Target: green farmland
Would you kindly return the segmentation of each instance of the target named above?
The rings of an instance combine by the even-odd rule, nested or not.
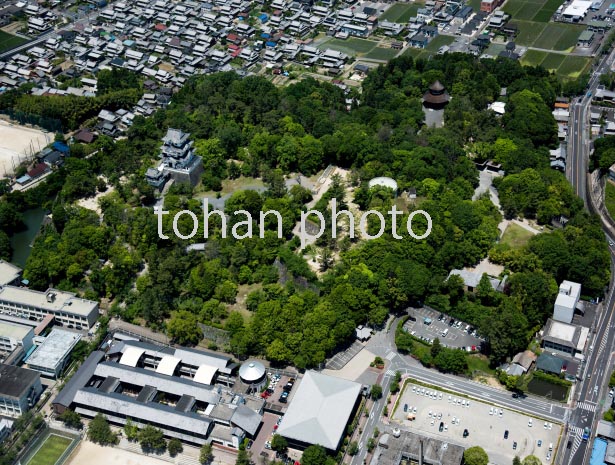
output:
[[[378,18],[381,20],[385,20],[393,22],[402,23],[407,23],[411,17],[415,17],[419,8],[421,8],[424,6],[424,2],[415,2],[413,3],[395,3],[384,13]]]
[[[513,19],[519,20],[548,23],[557,9],[562,4],[561,0],[508,0],[503,8],[506,13],[510,14]]]
[[[576,79],[581,75],[588,70],[591,64],[591,58],[570,55],[558,53],[552,53],[535,50],[528,50],[525,55],[521,58],[521,63],[525,65],[534,66],[541,66],[546,69],[555,72],[560,78],[565,80]]]
[[[583,26],[561,23],[544,23],[519,20],[515,19],[510,22],[519,28],[519,34],[514,41],[520,45],[531,47],[559,51],[572,51],[576,45],[577,40],[584,28]]]
[[[0,29],[0,52],[6,51],[16,47],[26,42],[26,39],[5,32]]]

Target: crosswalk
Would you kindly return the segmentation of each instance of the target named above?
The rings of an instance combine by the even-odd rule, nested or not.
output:
[[[387,353],[386,358],[387,360],[392,361],[395,357],[397,354],[395,352],[391,351]]]
[[[390,369],[386,371],[385,376],[393,376],[395,375],[395,371]]]
[[[578,402],[577,404],[577,408],[580,408],[591,412],[595,412],[597,408],[597,406],[595,403],[589,402]]]
[[[573,437],[573,443],[571,447],[571,452],[570,457],[573,457],[576,453],[582,441],[582,437],[583,429],[579,427],[570,425],[568,429],[569,429],[569,435]]]
[[[604,351],[607,345],[609,333],[609,327],[607,327],[603,335],[598,352],[598,356]]]

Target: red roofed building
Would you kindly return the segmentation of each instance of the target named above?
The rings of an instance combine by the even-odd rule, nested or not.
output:
[[[238,44],[242,41],[241,40],[236,34],[231,33],[229,34],[228,34],[226,38],[228,42],[230,42],[237,45]]]
[[[27,172],[27,174],[31,179],[35,179],[41,176],[51,169],[44,163],[40,163],[36,165],[33,168]]]
[[[165,24],[160,23],[156,24],[155,27],[154,27],[156,31],[161,31],[161,32],[166,30],[167,28],[167,26]]]

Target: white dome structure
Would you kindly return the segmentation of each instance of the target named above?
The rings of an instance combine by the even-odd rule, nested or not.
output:
[[[247,384],[253,384],[258,382],[264,379],[266,372],[265,366],[260,362],[254,360],[250,360],[242,365],[239,370],[239,375],[242,381]]]
[[[398,186],[397,182],[393,179],[389,177],[377,177],[372,179],[368,182],[368,186],[370,189],[374,187],[379,186],[388,188],[392,189],[397,194]]]

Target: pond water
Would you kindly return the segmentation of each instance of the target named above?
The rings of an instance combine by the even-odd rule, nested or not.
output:
[[[11,243],[13,250],[12,263],[23,268],[31,252],[31,246],[40,229],[42,223],[45,217],[45,210],[40,208],[25,211],[23,214],[23,219],[26,226],[26,229],[14,235],[11,239]]]
[[[529,392],[540,396],[559,401],[565,401],[568,392],[568,388],[564,386],[559,386],[537,378],[533,378],[528,385],[528,390]]]

